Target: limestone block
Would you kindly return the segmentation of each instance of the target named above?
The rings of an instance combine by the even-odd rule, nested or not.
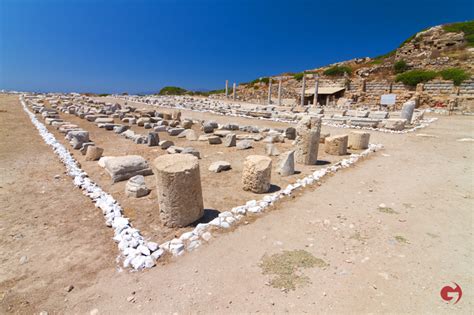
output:
[[[352,149],[359,150],[363,150],[368,148],[370,137],[370,133],[361,131],[352,131],[349,133],[348,140],[348,147]]]
[[[112,179],[113,183],[120,181],[126,180],[136,175],[151,175],[152,172],[147,162],[143,157],[136,155],[127,155],[129,156],[111,157],[105,160],[105,169]]]
[[[104,151],[105,150],[101,148],[93,145],[87,147],[86,155],[85,157],[86,161],[96,161],[100,159],[101,158]]]
[[[127,197],[131,197],[138,198],[148,195],[150,191],[146,186],[144,176],[140,175],[138,175],[133,177],[128,180],[125,189],[125,193]]]
[[[272,162],[271,158],[264,156],[254,155],[250,155],[245,159],[244,166],[242,176],[242,180],[243,190],[247,191],[251,191],[255,193],[266,193],[270,189],[271,183],[271,170]]]
[[[232,147],[236,146],[236,134],[231,133],[231,134],[226,135],[224,139],[224,145],[227,147]]]
[[[297,137],[295,141],[296,148],[295,152],[295,156],[296,162],[307,165],[312,165],[316,164],[319,146],[321,123],[320,118],[308,116],[304,116],[299,122],[296,127]]]
[[[325,143],[325,152],[332,155],[343,155],[347,154],[348,139],[348,135],[337,135],[330,137],[326,138]]]
[[[175,227],[183,227],[196,221],[202,217],[204,212],[199,164],[198,160],[195,156],[188,154],[181,154],[177,155],[164,155],[159,157],[154,160],[153,165],[157,185],[158,199],[161,220],[166,226]]]
[[[294,155],[294,151],[289,151],[284,153],[283,153],[280,158],[278,163],[277,172],[282,176],[286,176],[293,175],[295,171]]]

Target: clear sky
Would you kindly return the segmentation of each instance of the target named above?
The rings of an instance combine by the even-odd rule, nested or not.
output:
[[[0,0],[0,89],[12,89],[24,91],[69,91],[107,93],[114,92],[154,92],[166,85],[174,85],[192,89],[210,89],[223,88],[226,78],[231,82],[246,82],[261,76],[275,75],[284,72],[296,72],[356,57],[374,56],[389,52],[412,34],[427,27],[448,22],[471,20],[474,15],[474,0],[406,0],[386,1],[380,0],[360,1],[244,0],[191,0],[187,1],[169,0],[90,1],[84,0]]]

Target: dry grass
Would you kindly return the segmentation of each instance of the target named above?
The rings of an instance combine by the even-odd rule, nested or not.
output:
[[[379,212],[390,214],[399,214],[398,212],[393,209],[389,207],[380,207],[378,208]]]
[[[396,241],[402,244],[409,244],[408,240],[405,237],[398,235],[394,237]]]
[[[305,285],[310,282],[309,278],[301,273],[301,269],[303,269],[315,267],[324,268],[329,265],[321,259],[315,257],[310,253],[304,250],[295,250],[293,251],[287,251],[269,256],[265,255],[263,257],[260,266],[263,270],[263,274],[267,274],[276,276],[269,282],[272,287],[284,290],[295,290],[297,286]]]

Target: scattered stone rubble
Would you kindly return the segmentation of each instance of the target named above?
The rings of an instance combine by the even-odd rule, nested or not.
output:
[[[180,111],[174,111],[171,116],[151,111],[138,113],[133,107],[126,106],[125,111],[134,115],[121,118],[122,122],[143,124],[143,129],[155,129],[146,136],[138,135],[124,125],[113,124],[115,120],[104,119],[110,117],[120,118],[122,107],[103,104],[90,107],[96,110],[85,110],[88,105],[74,106],[74,102],[55,105],[55,110],[50,110],[28,98],[27,103],[38,113],[46,112],[42,116],[52,125],[61,128],[71,142],[74,148],[86,148],[86,159],[97,160],[115,182],[128,179],[125,190],[127,197],[139,198],[148,195],[150,191],[145,184],[144,176],[155,174],[161,222],[169,227],[183,227],[197,221],[203,216],[204,210],[199,165],[199,152],[190,147],[182,148],[175,146],[173,142],[168,140],[159,141],[159,132],[164,132],[177,137],[183,133],[186,138],[193,130],[179,127],[181,116]],[[354,147],[367,148],[359,154],[353,154],[329,167],[318,170],[281,190],[264,196],[260,201],[252,200],[243,205],[221,213],[209,223],[199,223],[193,230],[160,245],[153,242],[146,242],[137,230],[131,226],[127,218],[123,217],[122,210],[116,201],[88,178],[68,152],[29,111],[23,101],[24,108],[44,139],[53,146],[68,168],[72,167],[75,184],[83,189],[84,193],[93,199],[103,211],[107,225],[115,229],[115,239],[124,258],[124,266],[139,269],[152,267],[165,250],[176,256],[182,255],[185,250],[192,251],[201,245],[203,241],[210,241],[214,229],[226,229],[240,222],[244,215],[260,213],[279,199],[292,194],[293,190],[313,184],[325,175],[349,166],[370,153],[379,150],[381,146],[368,144],[370,134],[366,133],[345,135],[345,148],[347,152],[348,138],[357,137],[352,142]],[[301,155],[311,164],[316,164],[318,146],[321,141],[321,116],[304,115],[300,117],[297,128],[277,129],[260,128],[253,126],[240,126],[236,124],[220,125],[211,121],[207,122],[191,121],[192,124],[200,124],[213,131],[205,135],[205,141],[211,142],[223,139],[222,147],[252,148],[254,141],[264,141],[268,156],[280,155],[275,170],[281,176],[292,176],[295,172],[296,153],[300,147]],[[80,116],[94,124],[99,117],[97,127],[112,131],[139,144],[159,146],[170,154],[161,155],[152,163],[153,171],[141,156],[103,156],[103,150],[91,142],[86,131],[60,119],[57,110]],[[272,159],[266,156],[250,155],[245,160],[242,175],[242,189],[258,194],[267,193],[271,190]],[[279,154],[276,145],[287,140],[294,140],[295,149]],[[213,172],[220,172],[231,168],[230,162],[217,161],[208,168]],[[189,128],[190,121],[183,119]],[[340,147],[333,154],[340,154]],[[234,134],[238,130],[246,134]],[[157,132],[157,127],[166,127]],[[179,129],[179,133],[169,130]]]

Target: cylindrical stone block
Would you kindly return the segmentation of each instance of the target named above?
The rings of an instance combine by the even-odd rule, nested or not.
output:
[[[155,159],[153,163],[154,172],[156,180],[161,221],[167,226],[174,227],[182,227],[190,224],[196,221],[202,217],[204,213],[203,201],[199,165],[198,158],[190,154],[175,154],[171,155],[164,155]]]
[[[348,142],[348,147],[352,149],[359,150],[363,150],[368,148],[370,137],[370,133],[361,131],[352,131],[349,133]]]
[[[271,172],[272,162],[271,158],[264,156],[254,155],[250,155],[245,160],[243,169],[242,180],[243,190],[247,191],[251,191],[255,193],[265,193],[269,191],[271,184]]]
[[[308,165],[312,165],[316,164],[317,160],[319,145],[320,138],[321,120],[315,117],[306,116],[299,122],[296,129],[297,135],[296,142],[295,159],[297,163]]]
[[[346,155],[347,153],[348,139],[348,135],[335,135],[337,136],[327,137],[325,140],[325,152],[331,155]]]
[[[99,160],[102,156],[104,149],[94,146],[88,146],[87,149],[86,154],[86,158],[85,156],[86,161],[94,161]]]

